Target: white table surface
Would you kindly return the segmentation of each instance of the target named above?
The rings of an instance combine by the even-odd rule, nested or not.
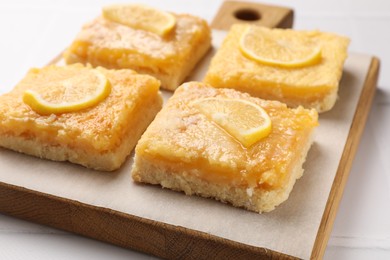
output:
[[[348,180],[324,258],[325,259],[390,259],[390,79],[390,50],[390,0],[319,0],[315,1],[305,0],[293,0],[287,1],[275,0],[271,3],[292,7],[295,11],[294,29],[317,29],[339,33],[351,37],[350,51],[375,55],[381,59],[381,72],[377,92],[359,148]],[[93,18],[99,14],[101,7],[111,1],[63,0],[59,1],[39,0],[32,1],[22,0],[14,1],[0,1],[0,94],[10,90],[23,76],[30,67],[39,67],[45,65],[71,42],[83,23]],[[0,259],[154,259],[154,257],[47,227],[31,223],[0,214]],[[143,1],[160,8],[177,12],[190,12],[211,21],[222,1],[199,0],[193,1],[174,0],[163,1]]]

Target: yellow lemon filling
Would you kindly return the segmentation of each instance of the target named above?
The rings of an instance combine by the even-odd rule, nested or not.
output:
[[[141,156],[160,165],[186,172],[211,183],[221,183],[236,186],[262,187],[266,189],[272,189],[283,186],[289,178],[289,172],[302,155],[300,153],[309,141],[310,135],[314,127],[318,126],[318,113],[314,110],[308,110],[301,107],[294,109],[289,109],[283,103],[252,98],[245,94],[228,89],[216,89],[197,82],[189,82],[178,88],[147,130],[137,146],[136,153]],[[253,118],[260,115],[266,117],[257,107],[264,109],[272,122],[272,128],[267,137],[260,139],[249,147],[245,147],[233,134],[229,133],[226,125],[223,127],[213,120],[211,116],[219,106],[228,107],[239,102],[238,107],[244,107],[239,116],[231,111],[230,119],[240,121],[231,117],[237,116],[241,118],[252,117],[248,111],[253,110]],[[198,169],[196,173],[191,172],[191,169]],[[218,105],[212,104],[214,102],[222,102]],[[269,125],[262,123],[256,123],[260,125]],[[241,119],[244,123],[248,119]]]

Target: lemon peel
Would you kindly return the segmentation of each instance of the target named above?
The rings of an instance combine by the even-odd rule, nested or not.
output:
[[[137,29],[148,31],[159,35],[164,36],[170,32],[174,28],[176,23],[176,17],[169,13],[146,5],[140,4],[114,4],[103,7],[102,12],[104,18],[117,23]]]
[[[272,122],[267,112],[263,108],[256,104],[247,100],[239,99],[216,98],[212,97],[213,98],[206,98],[193,101],[191,105],[195,107],[209,119],[214,122],[236,139],[247,148],[270,134],[272,130]]]
[[[83,93],[84,95],[73,101],[64,100],[60,102],[53,102],[44,98],[39,92],[32,90],[26,90],[23,94],[23,102],[30,106],[33,110],[42,115],[56,114],[73,112],[85,109],[93,106],[97,104],[106,98],[110,94],[111,90],[111,85],[107,78],[106,78],[104,74],[96,70],[91,70],[93,76],[95,76],[97,81],[96,87],[94,92],[90,93]],[[53,88],[53,92],[62,87],[65,88],[81,88],[85,87],[79,84],[74,84],[67,82],[62,84],[57,85]],[[84,77],[82,73],[80,73],[80,77]],[[91,82],[85,82],[87,84]]]
[[[322,59],[321,47],[308,37],[298,32],[288,31],[283,31],[279,29],[275,31],[271,29],[263,28],[255,26],[249,26],[240,38],[239,47],[242,53],[248,58],[266,65],[277,66],[288,68],[293,68],[309,66],[317,63]]]

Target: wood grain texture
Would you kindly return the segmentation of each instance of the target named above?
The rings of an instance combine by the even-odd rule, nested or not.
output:
[[[47,194],[2,182],[0,182],[0,212],[19,218],[60,229],[123,247],[148,253],[166,259],[297,259],[290,256],[264,248],[251,246],[225,239],[202,232],[151,220],[100,207],[93,206],[76,201]],[[254,22],[269,27],[292,27],[293,12],[289,9],[244,2],[225,2],[218,13],[220,15],[215,18],[212,27],[220,29],[228,29],[233,21],[227,15],[227,8],[231,11],[243,10],[258,11],[262,19]],[[56,64],[62,59],[62,53],[51,60],[49,64]]]
[[[158,222],[104,208],[89,205],[72,200],[66,199],[0,182],[0,211],[8,215],[82,235],[123,247],[148,253],[166,259],[296,259],[290,256],[263,248],[255,247],[221,238],[202,232]]]
[[[251,246],[225,239],[202,232],[178,226],[171,225],[116,211],[105,208],[94,206],[28,189],[0,182],[0,212],[30,221],[72,232],[123,247],[145,252],[162,258],[173,259],[297,259],[265,248]],[[331,191],[312,253],[312,259],[318,259],[322,257],[328,241],[336,214],[358,144],[364,128],[375,91],[379,68],[379,60],[374,57],[364,85],[347,142]],[[293,22],[293,11],[290,9],[243,2],[225,2],[211,25],[216,29],[228,29],[237,19],[232,16],[237,10],[259,10],[262,19],[250,22],[260,24],[270,27],[291,27]],[[58,56],[51,63],[57,63],[61,56]]]
[[[330,236],[335,218],[352,165],[362,135],[364,130],[369,112],[371,108],[376,89],[379,72],[380,62],[378,58],[373,57],[370,66],[360,97],[347,140],[343,153],[331,190],[324,212],[313,249],[311,259],[322,259]]]
[[[273,28],[292,28],[294,16],[294,13],[292,9],[283,7],[248,2],[238,1],[225,1],[220,8],[210,26],[215,29],[228,30],[232,24],[237,23],[250,23],[262,26]]]

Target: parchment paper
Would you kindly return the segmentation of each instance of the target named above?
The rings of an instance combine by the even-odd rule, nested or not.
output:
[[[182,193],[172,191],[155,186],[133,184],[130,174],[133,161],[131,157],[120,170],[111,173],[94,171],[69,163],[44,160],[0,148],[0,181],[49,194],[82,202],[88,204],[107,208],[150,219],[205,232],[224,238],[254,246],[266,248],[308,260],[310,257],[321,219],[349,131],[356,107],[371,60],[370,56],[352,53],[347,59],[336,106],[330,111],[320,115],[320,125],[316,131],[314,143],[310,150],[304,167],[305,171],[303,177],[297,181],[289,199],[270,213],[259,214],[240,209],[209,199],[200,198],[195,196],[186,196]],[[201,80],[207,68],[210,57],[219,45],[224,35],[222,32],[213,31],[213,49],[190,78],[190,80]],[[164,92],[165,98],[170,95]]]

